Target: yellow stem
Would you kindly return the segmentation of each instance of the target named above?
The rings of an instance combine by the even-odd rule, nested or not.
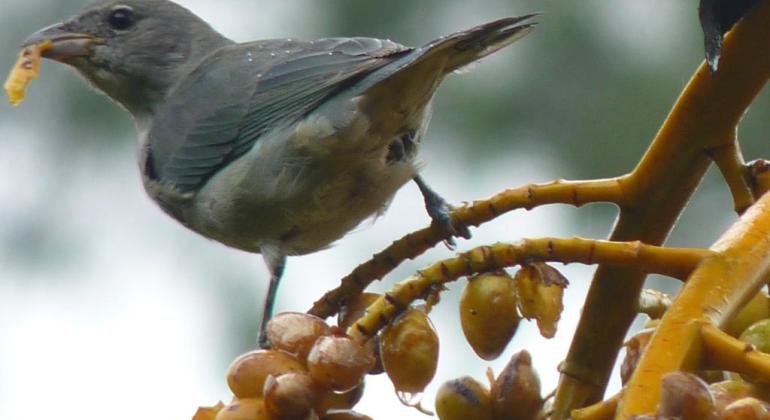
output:
[[[609,399],[580,409],[576,409],[571,412],[571,420],[609,420],[613,419],[619,401],[621,397],[620,392]]]
[[[742,214],[754,201],[754,196],[746,175],[746,167],[737,139],[734,135],[733,138],[723,145],[710,149],[709,153],[721,172],[733,196],[734,208],[738,214]]]
[[[704,348],[704,366],[709,369],[730,371],[749,375],[756,378],[760,378],[766,383],[770,378],[770,354],[764,353],[757,350],[753,346],[733,337],[711,324],[704,324],[701,328],[701,336]]]
[[[514,244],[499,243],[494,245],[478,247],[452,258],[435,263],[419,272],[414,276],[397,284],[368,308],[365,315],[348,329],[348,334],[362,342],[375,334],[408,307],[414,300],[423,299],[441,288],[444,284],[468,275],[496,270],[534,260],[567,263],[602,264],[610,266],[630,266],[646,272],[663,274],[684,279],[703,261],[713,255],[710,251],[702,249],[677,248],[662,248],[635,242],[624,243],[576,238],[566,239],[543,238],[539,239],[526,239]]]
[[[757,54],[770,49],[770,0],[762,0],[726,36],[719,72],[712,76],[705,65],[701,65],[683,92],[639,165],[624,181],[624,197],[627,205],[622,208],[618,223],[609,239],[617,241],[639,240],[656,246],[664,241],[710,164],[706,150],[725,144],[725,139],[732,139],[739,121],[770,75],[770,54]],[[554,403],[554,419],[567,418],[572,409],[590,404],[601,399],[625,335],[636,315],[635,307],[645,279],[644,273],[632,269],[599,267],[594,277],[572,345],[561,368],[562,374]]]
[[[524,208],[528,209],[547,204],[561,203],[579,206],[589,203],[606,202],[624,206],[622,178],[585,181],[569,181],[559,180],[548,183],[528,185],[504,191],[488,199],[480,200],[453,210],[451,215],[454,225],[478,226],[510,211]],[[328,292],[315,303],[308,313],[324,318],[334,315],[345,304],[360,294],[372,282],[383,277],[405,260],[415,258],[447,238],[445,230],[432,226],[409,234],[393,243],[384,250],[376,254],[368,261],[360,265],[352,272],[341,280],[341,285],[335,289]]]

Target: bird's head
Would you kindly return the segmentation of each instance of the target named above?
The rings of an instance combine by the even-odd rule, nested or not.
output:
[[[136,116],[151,114],[179,78],[209,53],[231,42],[212,29],[207,23],[182,6],[167,0],[102,0],[94,3],[72,18],[40,30],[23,42],[25,46],[48,40],[52,41],[52,47],[43,52],[43,56],[72,66],[97,88],[121,104]]]

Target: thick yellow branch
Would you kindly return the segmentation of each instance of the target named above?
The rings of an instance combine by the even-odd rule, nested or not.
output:
[[[745,374],[762,379],[766,382],[770,380],[770,354],[764,353],[757,350],[753,346],[733,337],[711,324],[704,324],[701,328],[701,337],[704,348],[704,365],[707,369],[724,370]]]
[[[693,273],[659,325],[628,384],[619,408],[618,418],[625,419],[638,415],[654,412],[660,398],[660,383],[665,374],[679,370],[693,371],[705,362],[704,339],[715,345],[713,329],[704,329],[703,324],[724,327],[739,310],[747,302],[758,292],[770,272],[770,195],[766,194],[710,248],[719,255],[705,259]]]
[[[683,248],[679,249],[654,247],[637,242],[624,243],[576,238],[569,239],[543,238],[539,239],[526,239],[514,244],[499,243],[491,246],[482,246],[434,264],[420,271],[414,276],[396,285],[368,308],[365,315],[349,328],[348,334],[363,341],[375,334],[416,300],[427,297],[446,283],[471,274],[487,272],[532,261],[543,261],[569,263],[600,264],[611,266],[630,266],[644,271],[684,278],[705,259],[713,255],[709,250]]]
[[[641,162],[624,183],[624,197],[626,204],[610,239],[616,241],[640,240],[650,244],[662,244],[710,164],[705,151],[723,145],[734,136],[737,124],[770,75],[770,55],[757,52],[770,50],[770,0],[763,0],[726,36],[719,72],[712,76],[705,65],[701,65],[681,95]],[[570,351],[561,369],[562,373],[554,404],[554,419],[567,418],[571,410],[598,401],[602,396],[624,337],[636,314],[634,308],[645,279],[645,274],[636,270],[624,268],[599,267],[594,277]]]
[[[622,177],[603,180],[579,181],[558,180],[549,183],[528,185],[504,191],[488,199],[476,201],[468,205],[460,207],[451,212],[454,225],[477,226],[510,211],[524,208],[528,209],[547,204],[561,203],[579,206],[589,203],[602,202],[614,203],[620,206],[624,205]],[[341,285],[316,301],[308,313],[324,318],[334,315],[342,305],[357,296],[372,282],[383,277],[405,260],[414,258],[447,238],[445,230],[432,226],[409,234],[393,243],[387,248],[360,265],[352,272],[341,280]]]

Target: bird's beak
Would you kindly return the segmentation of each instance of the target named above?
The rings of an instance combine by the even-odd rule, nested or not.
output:
[[[66,29],[66,23],[58,23],[45,28],[33,34],[23,42],[22,47],[26,47],[34,44],[38,44],[47,41],[51,42],[52,46],[42,52],[42,56],[53,60],[65,62],[73,58],[88,56],[91,54],[93,47],[101,42],[99,39],[87,34],[73,32]]]

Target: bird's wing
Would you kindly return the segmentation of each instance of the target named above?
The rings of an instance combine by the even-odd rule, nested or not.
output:
[[[375,70],[406,53],[409,49],[389,41],[367,38],[330,38],[307,42],[288,40],[272,40],[226,47],[209,57],[183,80],[153,117],[153,123],[150,131],[145,169],[149,178],[172,186],[182,192],[195,192],[217,171],[248,151],[263,134],[279,125],[299,120],[331,96]]]

